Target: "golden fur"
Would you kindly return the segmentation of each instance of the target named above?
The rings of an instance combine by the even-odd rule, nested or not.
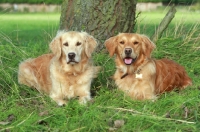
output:
[[[50,48],[53,53],[49,54],[45,54],[36,58],[26,60],[19,65],[18,79],[19,83],[27,85],[27,86],[36,88],[38,91],[47,93],[53,100],[57,102],[58,105],[62,105],[66,104],[68,99],[79,96],[79,102],[84,104],[91,99],[90,92],[90,87],[92,79],[96,77],[97,73],[98,73],[99,67],[92,66],[91,59],[91,55],[95,48],[97,44],[96,40],[91,36],[84,32],[79,32],[71,31],[67,32],[63,31],[60,31],[50,44]]]
[[[188,76],[184,68],[175,62],[167,59],[155,60],[151,58],[151,53],[155,47],[155,43],[151,42],[149,38],[143,35],[130,33],[120,33],[119,35],[112,37],[105,41],[105,45],[111,57],[116,53],[116,58],[115,60],[117,69],[113,77],[118,88],[123,91],[132,98],[141,100],[146,99],[156,99],[156,95],[162,93],[166,91],[170,91],[175,88],[182,89],[191,84],[192,84],[191,80]]]

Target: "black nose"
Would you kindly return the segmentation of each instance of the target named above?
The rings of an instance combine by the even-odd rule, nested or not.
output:
[[[125,48],[125,53],[126,55],[130,55],[132,53],[132,49],[130,48]]]
[[[68,53],[68,58],[70,59],[74,59],[75,57],[75,53]]]

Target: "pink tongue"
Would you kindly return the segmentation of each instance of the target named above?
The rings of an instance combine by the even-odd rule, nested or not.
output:
[[[126,63],[124,64],[131,64],[132,62],[132,58],[125,58],[124,62]]]

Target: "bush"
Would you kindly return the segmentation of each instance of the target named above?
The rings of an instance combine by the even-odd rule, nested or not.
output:
[[[197,3],[191,6],[191,11],[199,11],[200,9],[200,2]]]
[[[155,3],[162,2],[162,0],[137,0],[137,2],[142,2],[146,3],[147,2],[151,2]]]
[[[8,3],[15,4],[13,3],[18,4],[22,3],[35,4],[39,4],[43,3],[48,4],[62,4],[62,1],[64,0],[1,0],[0,3]]]
[[[46,4],[60,4],[64,1],[62,0],[0,0],[0,3],[8,3],[15,4],[13,3],[17,4],[22,3],[37,4],[45,3]],[[137,2],[154,2],[152,3],[163,2],[161,3],[169,5],[167,4],[171,3],[169,4],[182,5],[190,5],[197,2],[200,2],[200,0],[137,0]]]
[[[180,5],[190,5],[195,3],[200,0],[162,0],[162,3],[165,5],[171,4]]]
[[[197,2],[200,2],[200,0],[138,0],[138,2],[153,2],[154,3],[161,2],[166,5],[170,4],[181,5],[189,5],[193,4]]]

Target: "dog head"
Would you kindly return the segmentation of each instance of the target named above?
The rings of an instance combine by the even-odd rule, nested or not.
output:
[[[92,53],[97,45],[97,44],[96,40],[85,32],[80,32],[70,31],[68,32],[62,31],[61,30],[50,44],[50,48],[57,59],[59,59],[62,57],[64,57],[66,59],[66,63],[69,64],[76,64],[80,62],[83,58],[83,57],[90,58]]]
[[[105,41],[105,45],[111,57],[115,54],[123,60],[123,61],[126,65],[130,65],[134,63],[137,60],[142,57],[146,57],[147,58],[151,57],[151,53],[154,48],[155,48],[155,44],[147,37],[144,35],[137,34],[131,33],[120,33],[119,35],[112,37]]]

